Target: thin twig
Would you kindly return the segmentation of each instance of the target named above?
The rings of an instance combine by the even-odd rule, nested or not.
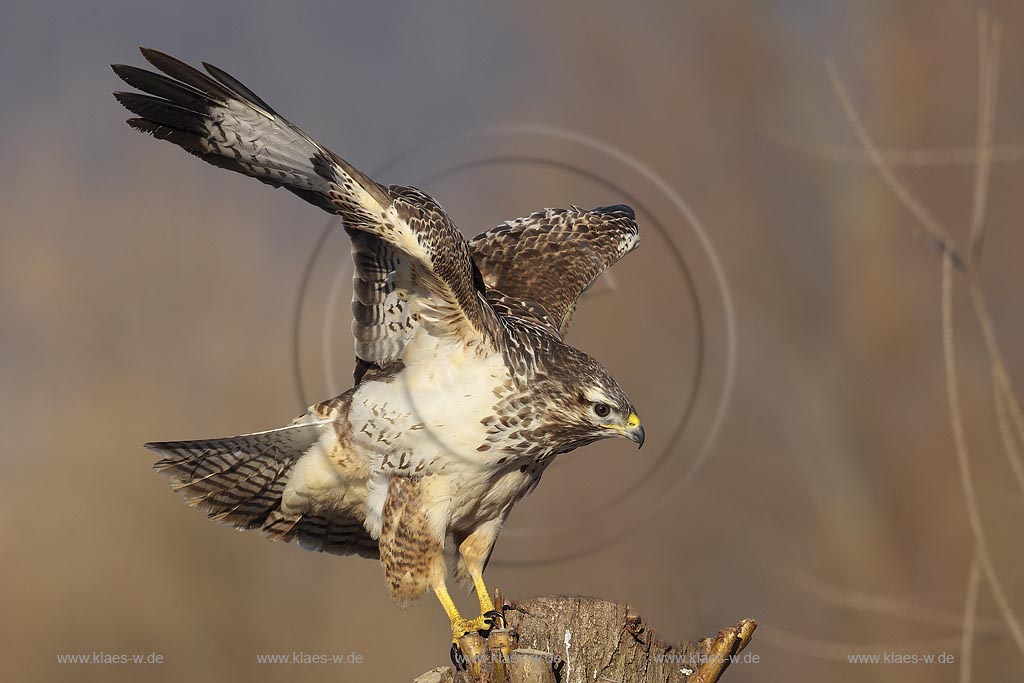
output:
[[[917,225],[926,239],[932,243],[941,253],[950,253],[959,269],[966,269],[966,264],[955,244],[940,223],[914,194],[902,183],[882,156],[863,123],[833,63],[830,61],[825,63],[828,74],[848,120],[864,150],[872,160],[873,164],[888,185],[907,209],[918,221]]]
[[[988,201],[988,180],[992,157],[984,151],[992,144],[992,131],[995,113],[1002,34],[1002,25],[998,22],[989,22],[987,11],[981,10],[979,14],[979,78],[977,146],[978,152],[976,167],[969,252],[971,271],[977,272],[984,236],[984,215]],[[1024,418],[997,342],[983,291],[976,278],[971,278],[968,285],[974,309],[983,333],[992,364],[991,370],[998,425],[1005,452],[1019,486],[1024,492],[1024,465],[1017,444],[1024,443]],[[1017,432],[1015,441],[1007,418],[1013,420]]]
[[[948,253],[943,257],[942,278],[942,331],[947,391],[954,442],[969,524],[973,533],[980,563],[996,603],[1011,634],[1019,649],[1024,653],[1024,631],[1010,605],[1001,582],[995,572],[981,519],[971,470],[960,405],[954,339],[952,296],[952,278],[953,262],[952,255]]]
[[[979,15],[979,64],[977,125],[975,147],[977,151],[974,179],[974,187],[970,228],[969,256],[975,269],[980,258],[984,237],[985,216],[988,203],[989,182],[992,161],[991,150],[997,95],[998,73],[1000,58],[1002,27],[998,22],[989,22],[987,12],[981,11]]]
[[[984,240],[985,218],[988,202],[989,180],[992,161],[991,150],[996,105],[1002,34],[1002,25],[998,22],[990,22],[986,10],[980,10],[978,26],[979,34],[979,66],[976,144],[976,157],[970,231],[969,256],[972,271],[977,272]],[[1009,423],[1013,400],[1012,389],[1008,392],[1002,376],[1006,375],[987,313],[979,318],[979,323],[983,326],[992,364],[993,391],[999,432],[1010,467],[1020,488],[1024,493],[1024,465]],[[980,305],[972,303],[976,310],[985,310],[983,292],[975,280],[971,288],[978,291]],[[1016,437],[1024,442],[1024,431]]]
[[[1018,443],[1024,443],[1024,413],[1021,409],[1021,404],[1006,367],[1004,359],[996,337],[991,317],[988,311],[987,299],[981,285],[974,279],[968,279],[967,286],[979,325],[982,331],[987,350],[990,356],[992,365],[991,370],[997,390],[1002,392],[1002,396],[1006,402],[1006,407],[1016,431]]]
[[[977,622],[977,601],[981,577],[981,570],[979,556],[976,551],[973,555],[969,573],[963,617],[959,679],[960,683],[970,683],[972,676],[973,647]]]
[[[1024,494],[1024,462],[1013,433],[1009,415],[1011,400],[1006,394],[1003,388],[997,381],[993,371],[993,388],[998,428],[1010,468],[1013,473],[1022,494]]]

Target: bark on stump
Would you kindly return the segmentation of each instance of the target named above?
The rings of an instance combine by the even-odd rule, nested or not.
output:
[[[661,639],[626,605],[582,596],[552,596],[535,598],[508,606],[505,611],[508,628],[494,630],[487,639],[475,634],[467,635],[459,642],[466,659],[464,671],[445,666],[424,673],[414,683],[710,683],[719,679],[732,660],[749,642],[757,624],[748,618],[719,632],[716,637],[673,645]]]

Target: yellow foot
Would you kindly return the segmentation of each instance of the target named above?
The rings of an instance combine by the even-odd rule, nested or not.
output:
[[[481,615],[473,619],[467,619],[459,617],[451,621],[452,643],[457,642],[460,637],[466,634],[481,631],[488,632],[494,627],[493,618]]]

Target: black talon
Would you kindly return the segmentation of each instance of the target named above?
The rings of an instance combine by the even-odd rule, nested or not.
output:
[[[491,621],[493,627],[501,628],[505,628],[505,620],[503,612],[498,610],[491,610],[484,613],[483,616]]]
[[[461,651],[456,643],[452,643],[450,651],[450,658],[456,670],[465,670],[465,659],[463,656]]]

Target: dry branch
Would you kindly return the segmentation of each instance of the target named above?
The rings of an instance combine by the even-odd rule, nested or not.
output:
[[[473,633],[459,641],[465,657],[466,670],[444,667],[425,672],[415,683],[574,683],[578,681],[613,683],[663,682],[708,683],[718,681],[727,667],[747,645],[756,626],[753,620],[747,619],[721,631],[715,637],[673,645],[660,638],[627,605],[581,596],[537,597],[511,606],[505,610],[508,628],[492,632],[487,640]]]

